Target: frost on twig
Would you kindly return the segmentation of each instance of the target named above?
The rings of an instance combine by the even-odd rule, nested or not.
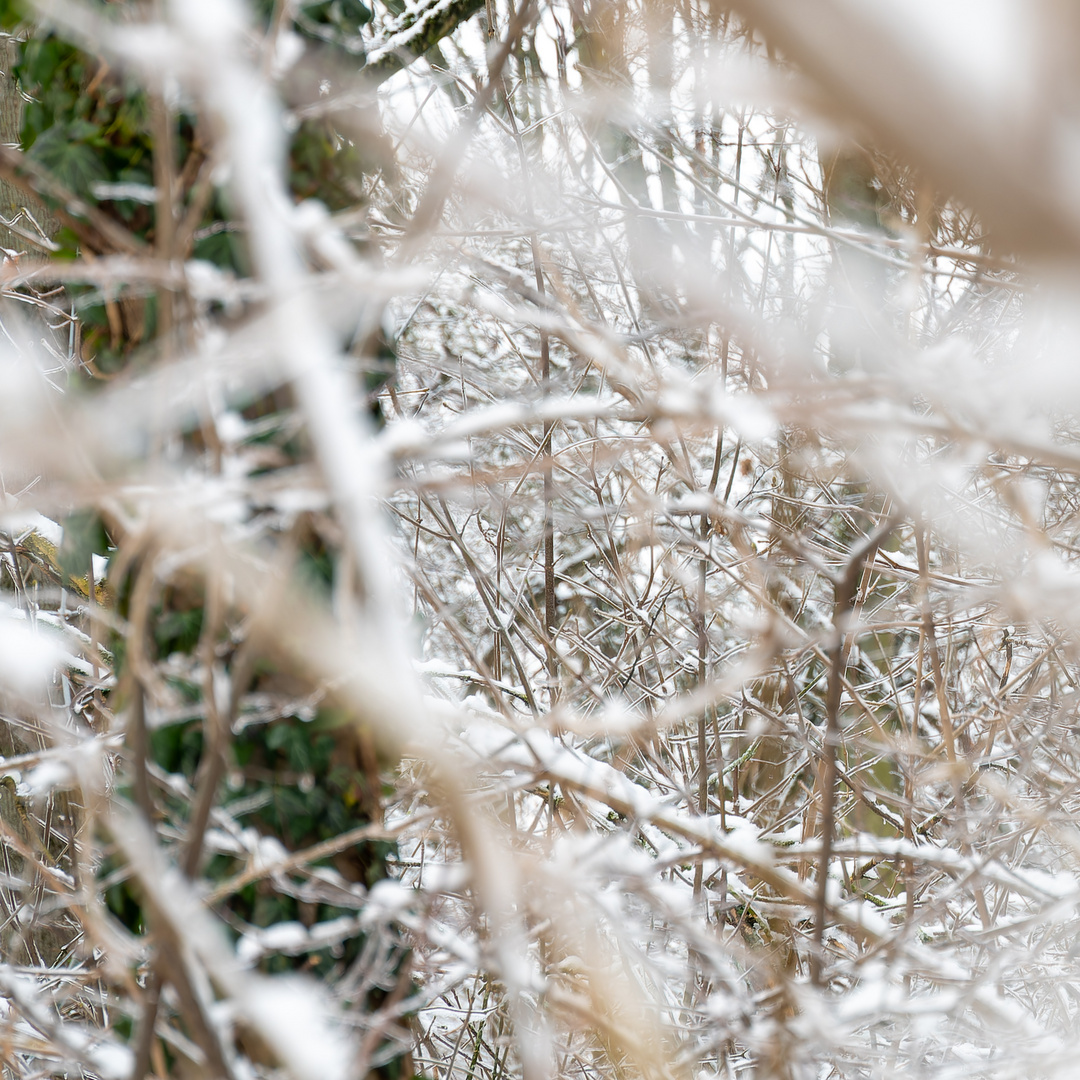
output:
[[[44,0],[6,38],[24,109],[1,134],[0,173],[54,216],[41,243],[7,253],[0,292],[0,1060],[11,1075],[477,1078],[1071,1076],[1075,1054],[1077,604],[1075,210],[1067,140],[1076,123],[1072,15],[989,4],[978,47],[940,18],[750,0],[731,5],[595,2],[86,3]],[[989,101],[1026,134],[1014,146],[990,128]]]

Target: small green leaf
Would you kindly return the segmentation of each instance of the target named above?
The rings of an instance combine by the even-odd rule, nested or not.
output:
[[[73,141],[66,126],[54,125],[37,138],[32,149],[32,156],[51,171],[56,178],[77,194],[89,195],[93,184],[108,179],[108,173],[98,154],[83,142]]]

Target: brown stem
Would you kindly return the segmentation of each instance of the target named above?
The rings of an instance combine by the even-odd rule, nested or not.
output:
[[[811,978],[816,985],[821,983],[824,955],[823,947],[828,898],[828,874],[832,856],[836,805],[837,752],[840,744],[839,712],[847,663],[854,637],[850,626],[858,595],[858,586],[867,563],[872,560],[878,548],[895,527],[895,521],[890,516],[852,552],[843,574],[834,579],[833,641],[827,653],[830,662],[826,700],[826,723],[823,742],[822,797],[821,826],[822,845],[815,914],[814,949],[811,959]]]
[[[142,240],[92,205],[79,198],[41,165],[13,147],[0,145],[0,177],[34,196],[46,198],[56,204],[51,212],[82,241],[98,254],[114,251],[135,255],[144,253],[147,247]]]
[[[554,645],[557,617],[554,529],[554,490],[552,460],[552,438],[555,425],[553,419],[544,422],[540,451],[543,480],[543,546],[545,621],[545,640],[551,699],[553,703],[557,692],[558,656]],[[503,83],[503,95],[508,121],[514,137],[520,161],[527,212],[531,221],[535,219],[531,177],[525,150],[510,97]],[[539,333],[540,355],[540,379],[543,398],[549,399],[551,383],[550,348],[549,335],[542,328]],[[536,289],[542,305],[546,296],[539,236],[535,231],[529,236]]]
[[[134,1064],[131,1075],[131,1080],[145,1080],[151,1071],[154,1035],[162,985],[162,979],[155,959],[154,966],[150,973],[143,997],[143,1007],[138,1029]]]

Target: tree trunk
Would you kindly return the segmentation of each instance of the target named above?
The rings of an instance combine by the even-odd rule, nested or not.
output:
[[[44,205],[4,179],[0,179],[0,247],[20,252],[42,250],[44,246],[41,242],[53,236],[57,229],[57,223]],[[16,81],[10,72],[16,60],[17,41],[11,37],[0,37],[0,144],[16,147],[20,144],[23,100]]]

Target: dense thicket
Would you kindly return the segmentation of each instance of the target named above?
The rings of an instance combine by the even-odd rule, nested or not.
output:
[[[1070,1076],[1076,1018],[1077,834],[1076,401],[1069,285],[1080,250],[1070,144],[1078,97],[1067,15],[1052,5],[987,4],[979,43],[908,7],[825,0],[487,2],[64,3],[2,4],[7,62],[0,102],[4,262],[0,658],[0,981],[3,1067],[14,1076],[425,1076],[442,1080],[719,1076]],[[1022,135],[1003,147],[1002,116]]]

